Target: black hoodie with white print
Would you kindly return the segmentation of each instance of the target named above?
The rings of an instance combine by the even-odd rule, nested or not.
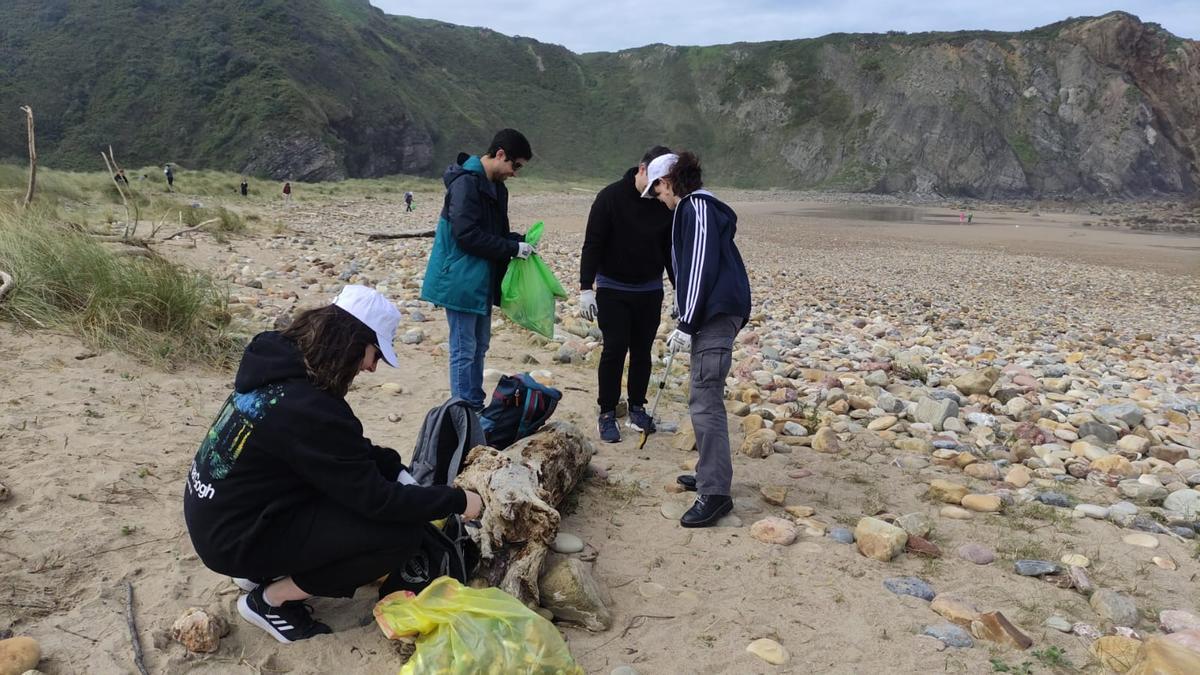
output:
[[[397,451],[372,444],[346,400],[316,387],[308,378],[301,354],[294,342],[273,331],[260,334],[247,346],[235,380],[235,390],[227,399],[200,446],[187,477],[184,500],[184,516],[196,552],[211,568],[215,562],[241,559],[245,546],[283,521],[304,532],[304,524],[291,522],[295,517],[311,517],[312,510],[296,508],[326,498],[372,521],[418,524],[464,511],[467,499],[462,489],[443,486],[425,487],[395,482],[404,466]]]

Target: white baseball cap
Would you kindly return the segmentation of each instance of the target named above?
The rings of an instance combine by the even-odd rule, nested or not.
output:
[[[362,285],[346,285],[332,303],[346,311],[373,330],[376,335],[376,345],[384,361],[391,367],[396,367],[397,359],[393,345],[394,338],[401,315],[394,305],[384,295],[373,289]]]
[[[655,158],[647,166],[647,184],[641,195],[644,198],[656,198],[652,191],[655,182],[667,175],[676,163],[679,158],[677,154],[672,153],[668,153]]]

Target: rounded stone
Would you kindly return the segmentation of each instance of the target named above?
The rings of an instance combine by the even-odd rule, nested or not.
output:
[[[827,535],[832,539],[840,543],[847,544],[853,544],[855,540],[853,532],[849,529],[844,527],[832,527]]]
[[[932,587],[922,579],[915,577],[898,577],[883,580],[883,584],[886,589],[898,595],[906,595],[919,598],[923,600],[929,601],[933,600],[936,594]]]
[[[745,650],[766,662],[775,665],[782,665],[787,663],[790,659],[790,655],[784,647],[774,640],[767,638],[760,638],[750,643]]]
[[[1075,513],[1085,517],[1102,520],[1107,518],[1109,514],[1109,508],[1091,504],[1079,504],[1074,509]]]
[[[991,495],[969,494],[962,498],[961,504],[965,508],[972,511],[989,513],[1001,511],[1002,505],[1002,501],[997,495]]]
[[[1135,546],[1153,549],[1159,547],[1159,540],[1153,535],[1146,533],[1136,532],[1127,535],[1122,539],[1124,543]]]
[[[922,634],[939,640],[947,646],[957,648],[969,648],[973,646],[973,641],[969,634],[961,627],[950,623],[944,623],[925,627]]]
[[[958,556],[963,559],[978,565],[984,565],[992,563],[995,559],[995,553],[989,547],[974,543],[968,543],[959,547],[957,551]]]
[[[584,547],[584,543],[581,538],[573,534],[560,532],[556,535],[551,547],[555,552],[563,554],[570,554],[582,551]]]
[[[669,520],[679,520],[690,507],[689,505],[673,501],[663,502],[660,508],[660,512],[663,517]]]
[[[1063,633],[1070,633],[1072,630],[1073,624],[1064,618],[1059,616],[1051,616],[1045,620],[1044,624],[1048,627]]]
[[[757,521],[751,525],[750,533],[753,538],[765,543],[776,544],[785,546],[794,542],[798,534],[795,524],[790,520],[771,516]]]
[[[1086,568],[1090,565],[1090,560],[1086,557],[1080,554],[1066,554],[1061,557],[1060,561],[1065,565],[1070,566]]]
[[[1016,560],[1014,563],[1014,571],[1018,574],[1024,576],[1040,576],[1059,573],[1062,570],[1060,566],[1052,562],[1039,560]]]
[[[942,508],[939,512],[941,516],[952,519],[961,520],[965,520],[973,518],[973,513],[966,509],[956,506],[949,505]]]

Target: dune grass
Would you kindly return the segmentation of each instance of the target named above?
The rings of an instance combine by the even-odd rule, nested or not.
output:
[[[228,331],[227,292],[210,278],[160,259],[125,256],[87,235],[59,223],[53,208],[39,207],[25,212],[0,202],[0,268],[13,275],[16,286],[0,305],[0,317],[27,327],[60,330],[78,335],[86,343],[97,348],[119,350],[169,370],[189,362],[224,367],[237,357],[238,342]]]

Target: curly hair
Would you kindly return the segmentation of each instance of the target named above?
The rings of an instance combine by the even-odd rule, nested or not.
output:
[[[679,152],[678,159],[665,177],[671,183],[672,191],[677,197],[682,198],[703,187],[702,170],[698,156],[688,151]]]
[[[353,379],[359,373],[366,346],[376,344],[377,339],[373,330],[348,312],[334,305],[323,307],[303,312],[280,334],[296,343],[302,355],[309,378],[317,387],[340,397],[345,396]]]

